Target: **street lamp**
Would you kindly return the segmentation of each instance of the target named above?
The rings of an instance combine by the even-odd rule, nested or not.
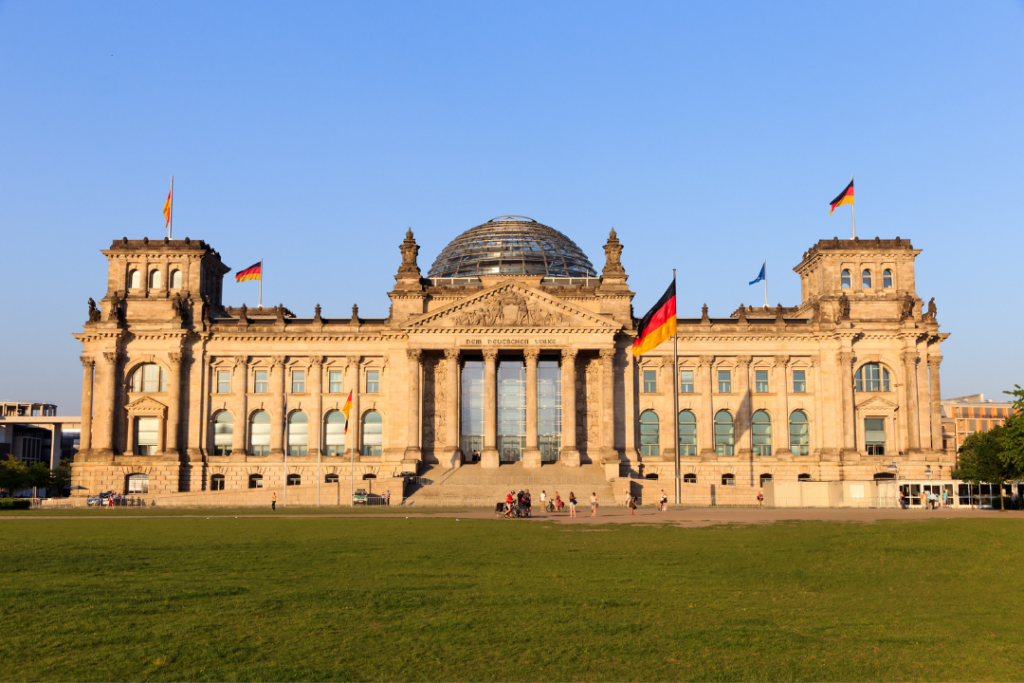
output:
[[[933,474],[933,472],[930,466],[928,466],[925,472],[926,475],[930,481]]]

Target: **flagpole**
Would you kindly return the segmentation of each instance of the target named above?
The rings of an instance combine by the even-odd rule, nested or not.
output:
[[[764,304],[766,310],[768,308],[767,287],[766,259],[766,258],[765,257],[763,269],[764,275],[763,281],[764,283]]]
[[[284,451],[284,482],[283,507],[287,508],[287,497],[288,475],[287,471],[288,451],[287,436]],[[285,397],[285,402],[284,415],[279,417],[279,419],[285,419],[285,432],[287,435],[287,414],[288,410],[287,405],[287,394]],[[279,371],[286,372],[282,366]]]
[[[852,231],[852,235],[853,239],[856,239],[855,218],[855,200],[851,205],[851,209]],[[851,173],[851,183],[853,183],[854,178]]]
[[[170,210],[168,220],[168,239],[172,239],[173,217],[173,208],[174,196],[173,192],[174,178],[173,173],[171,177],[170,190],[171,199],[170,206]]]
[[[263,272],[263,259],[261,258],[260,264],[259,295],[258,308],[262,309],[262,285],[264,273]]]
[[[681,470],[679,438],[679,425],[678,421],[679,411],[679,388],[678,384],[679,380],[678,351],[677,344],[678,333],[676,325],[676,330],[673,336],[673,385],[674,415],[673,419],[675,442],[674,448],[675,454],[675,505],[681,505]],[[675,289],[676,269],[673,269],[673,289]],[[678,306],[678,298],[676,300]]]

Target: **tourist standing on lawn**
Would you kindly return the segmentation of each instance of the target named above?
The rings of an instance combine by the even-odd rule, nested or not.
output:
[[[385,501],[386,506],[390,506],[390,503],[391,493],[389,489],[386,493],[385,499],[386,503]]]
[[[571,491],[569,497],[570,514],[570,518],[576,518],[576,511],[577,501],[574,492]]]
[[[635,496],[630,496],[627,506],[630,510],[630,515],[633,516],[637,505]]]
[[[275,492],[273,493],[272,494],[272,500],[271,504],[272,510],[276,510],[276,492]]]
[[[591,516],[594,517],[596,516],[598,505],[598,498],[596,492],[592,492],[590,499],[591,512]]]
[[[662,489],[660,495],[660,511],[668,511],[668,498],[666,493],[664,489]]]
[[[920,503],[922,507],[922,509],[926,509],[927,505],[927,495],[923,490],[920,495]]]
[[[757,497],[758,505],[758,509],[763,509],[763,503],[764,499],[763,492],[759,492]]]
[[[543,489],[540,495],[540,500],[542,511],[547,511],[546,504],[547,498],[545,489],[544,491]]]

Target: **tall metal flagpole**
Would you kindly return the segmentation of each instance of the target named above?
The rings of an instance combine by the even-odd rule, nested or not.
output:
[[[173,211],[174,195],[173,190],[174,182],[174,178],[173,173],[171,177],[170,190],[170,196],[171,198],[169,215],[168,220],[168,239],[172,239],[173,217]]]
[[[350,507],[354,507],[354,447],[350,449]],[[346,428],[348,424],[346,421]]]
[[[764,263],[764,276],[763,280],[764,284],[764,298],[765,302],[764,305],[766,310],[768,308],[767,287],[766,257]]]
[[[679,380],[679,374],[677,340],[678,334],[677,329],[673,336],[673,384],[674,416],[673,421],[674,425],[675,447],[675,505],[681,505],[681,465],[679,447],[679,425],[678,421],[679,409],[678,400],[679,388],[678,384]],[[675,289],[676,279],[676,269],[673,269],[673,289]],[[676,300],[678,306],[678,298]]]
[[[853,238],[856,239],[855,218],[855,201],[851,206],[852,233]],[[851,184],[855,178],[851,173]]]
[[[283,507],[287,508],[287,497],[288,475],[287,471],[288,451],[288,444],[285,442],[284,455],[284,480]],[[288,411],[287,404],[287,393],[285,399],[284,417],[287,416]],[[287,418],[285,417],[285,433],[287,436]],[[283,367],[280,371],[284,372]]]
[[[260,266],[260,274],[259,297],[258,308],[262,309],[262,284],[264,275],[263,268],[263,260],[261,257]]]

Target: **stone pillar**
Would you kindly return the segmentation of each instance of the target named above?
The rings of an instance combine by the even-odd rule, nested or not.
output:
[[[927,360],[930,376],[930,402],[931,424],[932,451],[943,452],[941,418],[940,365],[942,361],[942,356],[929,356]]]
[[[902,359],[904,363],[904,405],[908,411],[906,421],[907,425],[908,445],[909,452],[914,453],[920,451],[919,406],[917,388],[917,366],[919,358],[916,350],[908,350],[903,352]]]
[[[283,460],[284,454],[287,416],[285,414],[285,384],[286,374],[284,357],[276,356],[271,359],[272,364],[270,382],[271,430],[270,460]]]
[[[809,361],[811,365],[809,377],[811,383],[809,388],[813,393],[813,415],[810,419],[810,446],[811,454],[817,453],[822,462],[832,456],[825,455],[829,449],[825,448],[823,425],[822,388],[823,384],[821,378],[821,365],[819,357],[812,357]]]
[[[422,358],[422,349],[407,349],[408,371],[407,389],[408,393],[407,436],[407,444],[404,454],[404,461],[409,464],[418,463],[422,458],[420,443],[420,410],[421,404],[420,393],[420,382]]]
[[[461,454],[459,438],[460,434],[460,417],[459,413],[460,385],[459,375],[460,365],[459,361],[460,351],[456,348],[445,349],[444,356],[444,361],[446,368],[447,391],[444,409],[446,418],[445,424],[446,442],[446,458],[450,458],[450,466],[458,466],[461,462]]]
[[[168,357],[169,362],[168,385],[168,403],[167,418],[165,430],[165,455],[180,457],[179,448],[179,436],[180,428],[179,424],[180,408],[181,369],[183,358],[183,354],[179,352],[169,352]]]
[[[99,407],[97,414],[99,424],[94,453],[97,460],[113,460],[115,444],[115,413],[118,393],[117,372],[119,357],[119,352],[104,352],[103,378],[102,385],[107,398]]]
[[[93,407],[93,381],[95,361],[92,357],[83,356],[80,358],[83,368],[83,376],[82,399],[79,453],[84,456],[91,448],[92,413]]]
[[[751,430],[751,396],[749,384],[749,368],[752,357],[748,355],[737,356],[736,374],[737,389],[740,400],[735,422],[735,433],[736,437],[735,452],[739,457],[750,458],[752,441]]]
[[[857,455],[855,435],[855,401],[852,366],[854,355],[849,351],[840,351],[837,356],[839,366],[840,392],[842,407],[842,450],[841,455],[843,460],[855,459]]]
[[[601,405],[599,413],[602,424],[601,432],[602,436],[602,461],[606,463],[618,463],[619,458],[614,443],[614,365],[615,349],[601,349],[599,353],[601,364]]]
[[[485,364],[484,411],[484,448],[481,454],[481,465],[485,468],[499,468],[500,460],[499,453],[496,446],[496,389],[497,349],[483,349]]]
[[[523,456],[524,467],[533,469],[541,467],[542,461],[538,443],[537,369],[539,350],[535,348],[528,348],[524,350],[526,374],[526,425],[525,448]]]
[[[232,460],[243,461],[247,450],[246,433],[248,423],[247,416],[248,356],[239,356],[234,359],[232,382],[235,398],[233,421],[232,446]]]
[[[562,419],[562,443],[559,457],[562,464],[567,467],[580,467],[580,455],[576,441],[576,364],[577,350],[573,348],[566,348],[561,351],[562,360],[561,373]]]
[[[773,453],[781,460],[791,460],[793,455],[789,443],[789,423],[788,390],[789,381],[788,372],[789,355],[781,355],[774,358],[774,363],[776,390],[776,418],[773,427]]]
[[[312,356],[310,360],[307,380],[309,384],[309,391],[312,401],[312,406],[309,424],[309,432],[307,444],[307,453],[313,457],[318,457],[323,443],[322,377],[323,361],[323,356]]]
[[[919,420],[920,448],[924,451],[932,450],[931,437],[931,416],[929,386],[929,371],[927,365],[927,347],[923,347],[924,353],[918,358],[924,361],[917,364],[917,373],[916,377],[919,412]],[[941,440],[939,446],[934,449],[938,450],[941,445]]]
[[[712,461],[716,459],[714,435],[714,412],[712,388],[714,356],[700,356],[699,361],[699,368],[701,388],[701,408],[700,427],[698,435],[699,453],[703,461]]]
[[[361,357],[356,356],[347,358],[345,374],[345,379],[349,384],[352,403],[350,410],[345,443],[346,447],[346,453],[358,463],[361,453],[360,384]],[[347,400],[347,394],[342,400]]]

